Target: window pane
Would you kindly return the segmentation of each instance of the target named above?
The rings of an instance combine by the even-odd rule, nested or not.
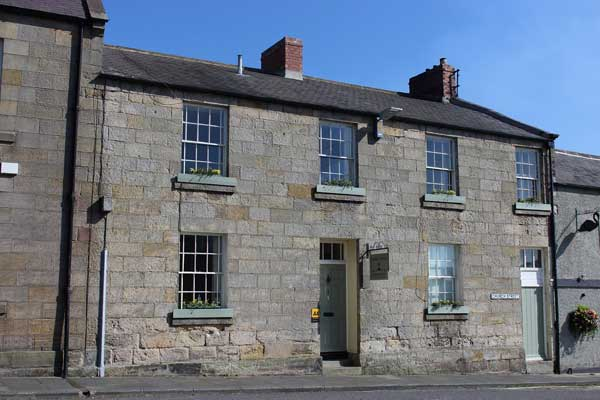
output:
[[[186,112],[187,120],[185,120],[189,123],[197,123],[198,117],[198,112],[196,107],[186,106]]]
[[[219,144],[221,143],[221,128],[217,127],[210,127],[210,143]]]
[[[198,137],[198,141],[207,143],[208,141],[209,143],[209,128],[210,127],[201,125],[198,129],[199,129]]]
[[[193,141],[197,141],[197,137],[198,127],[197,125],[187,124],[186,127],[187,134],[186,136],[186,140]]]
[[[198,122],[201,124],[209,125],[209,109],[204,108],[200,108],[199,111],[199,117]]]
[[[324,138],[330,138],[330,129],[328,126],[322,125],[321,128],[321,137]]]
[[[456,249],[454,245],[446,245],[430,244],[429,249],[429,303],[443,300],[454,301],[455,297],[456,258]]]
[[[221,126],[222,116],[222,111],[212,109],[214,110],[211,110],[210,115],[211,121],[210,119],[210,124],[214,126]]]
[[[331,141],[329,140],[322,140],[321,150],[322,154],[327,155],[331,155]]]

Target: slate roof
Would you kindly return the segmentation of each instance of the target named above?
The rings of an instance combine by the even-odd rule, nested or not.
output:
[[[208,92],[289,104],[310,106],[335,110],[374,115],[389,107],[399,107],[404,109],[396,119],[508,136],[541,140],[553,139],[557,136],[541,130],[518,122],[486,108],[456,99],[451,104],[414,98],[405,93],[378,89],[325,80],[306,76],[301,81],[263,73],[253,68],[245,68],[243,77],[238,75],[236,66],[200,60],[155,53],[115,46],[106,45],[104,49],[103,68],[103,75],[134,80],[182,89]]]
[[[600,156],[597,156],[557,149],[554,153],[554,175],[555,183],[561,185],[594,188],[600,188]]]
[[[80,19],[86,19],[87,17],[83,2],[84,0],[0,0],[0,6],[5,6],[32,11],[40,13],[44,13],[73,18]]]

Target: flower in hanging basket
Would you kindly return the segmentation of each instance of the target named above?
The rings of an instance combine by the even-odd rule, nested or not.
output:
[[[576,334],[581,335],[593,335],[598,328],[598,313],[594,310],[586,306],[582,305],[578,305],[576,310],[570,313],[570,325],[572,329]]]

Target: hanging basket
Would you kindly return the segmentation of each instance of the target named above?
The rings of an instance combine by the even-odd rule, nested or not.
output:
[[[578,305],[576,310],[570,313],[570,326],[573,331],[578,335],[593,335],[598,328],[598,313],[594,310],[586,306],[582,305]]]

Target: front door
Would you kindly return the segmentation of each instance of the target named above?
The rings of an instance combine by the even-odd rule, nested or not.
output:
[[[320,269],[320,347],[321,353],[343,353],[347,351],[346,334],[346,269],[345,264],[321,264]]]
[[[542,251],[538,249],[525,249],[521,251],[521,277],[522,295],[523,335],[525,355],[527,360],[539,360],[544,359],[545,353],[544,295],[543,292],[544,272],[542,256]]]

